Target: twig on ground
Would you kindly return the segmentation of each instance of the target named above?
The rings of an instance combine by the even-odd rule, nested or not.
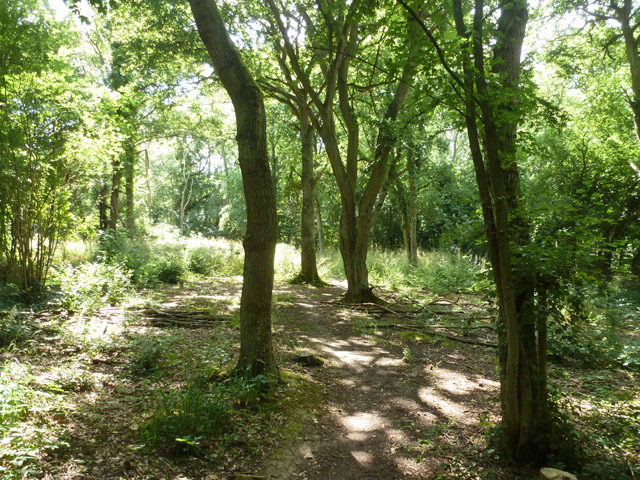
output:
[[[390,324],[381,324],[376,326],[376,328],[391,328],[395,329],[413,331],[429,335],[438,335],[446,338],[453,341],[466,344],[482,346],[493,348],[497,348],[499,346],[497,344],[474,340],[462,338],[445,334],[440,332],[432,332],[420,327],[408,325]]]

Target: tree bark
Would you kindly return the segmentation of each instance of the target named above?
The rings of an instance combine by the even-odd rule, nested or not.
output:
[[[272,339],[271,312],[275,249],[277,238],[277,216],[274,190],[270,175],[266,136],[266,120],[262,93],[246,67],[230,38],[214,0],[189,0],[199,34],[210,56],[220,80],[230,96],[234,106],[236,118],[238,150],[247,210],[247,229],[243,243],[245,252],[244,274],[240,313],[241,333],[241,347],[238,372],[252,376],[277,371]]]
[[[125,223],[130,237],[135,236],[135,220],[134,197],[135,169],[135,159],[136,157],[135,146],[132,142],[128,142],[125,148],[125,161],[124,165],[125,183],[126,207],[126,218]]]
[[[108,227],[111,231],[116,231],[118,222],[119,214],[118,210],[119,208],[120,187],[122,174],[122,163],[120,158],[113,159],[113,165],[112,180],[110,196],[110,211]]]
[[[318,198],[314,195],[315,202],[316,206],[315,210],[316,220],[316,230],[318,238],[318,250],[320,254],[324,255],[326,250],[324,236],[322,219],[320,205]]]
[[[475,0],[472,32],[466,30],[461,0],[454,0],[454,17],[458,35],[466,40],[461,49],[463,76],[460,83],[464,90],[465,120],[481,203],[494,279],[499,300],[499,352],[501,372],[501,396],[506,450],[519,463],[528,463],[545,448],[535,445],[535,437],[547,431],[546,384],[546,317],[534,317],[534,289],[533,274],[523,260],[513,254],[512,245],[526,246],[529,241],[529,230],[515,157],[518,120],[517,107],[521,49],[524,37],[527,18],[526,0],[514,0],[502,5],[493,52],[492,73],[502,79],[499,92],[488,82],[484,62],[483,27],[483,0]],[[480,107],[481,117],[476,114],[476,104]],[[484,134],[481,142],[479,131]]]
[[[314,169],[314,146],[315,134],[314,127],[310,122],[306,110],[300,109],[299,114],[301,141],[302,179],[302,201],[301,224],[301,270],[299,278],[302,282],[310,284],[323,284],[319,276],[317,269],[315,242],[314,215],[314,190],[315,186]]]
[[[99,230],[106,231],[109,227],[109,204],[108,199],[110,190],[108,185],[103,185],[98,196],[99,225]]]
[[[414,266],[418,264],[417,245],[417,218],[418,214],[417,203],[417,191],[415,181],[416,172],[415,171],[416,166],[413,162],[409,168],[409,232],[410,242],[409,240],[410,247],[409,258],[410,264]]]

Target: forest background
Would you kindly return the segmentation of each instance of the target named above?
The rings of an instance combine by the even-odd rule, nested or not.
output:
[[[385,304],[381,297],[396,293],[422,302],[430,295],[462,294],[483,297],[495,318],[501,425],[497,449],[521,466],[552,461],[603,478],[634,477],[638,456],[638,317],[640,261],[640,110],[639,7],[630,2],[487,3],[454,1],[421,5],[400,2],[226,3],[219,11],[249,76],[264,94],[263,170],[255,220],[268,222],[247,236],[247,205],[251,205],[251,163],[243,164],[237,104],[215,59],[198,17],[212,2],[69,2],[70,10],[58,2],[18,0],[0,4],[0,278],[3,296],[0,336],[3,349],[2,402],[4,470],[18,478],[41,460],[42,438],[25,447],[20,426],[33,410],[34,385],[21,369],[33,353],[30,341],[54,327],[59,331],[108,305],[126,304],[132,313],[154,289],[224,276],[249,278],[241,241],[268,267],[276,242],[268,212],[277,220],[276,283],[291,279],[318,286],[328,281],[345,286],[345,304]],[[604,430],[600,453],[570,447],[576,431],[563,394],[547,383],[547,360],[614,369],[636,392],[600,402],[623,410]],[[265,300],[245,285],[264,308],[250,319],[243,299],[238,319],[243,333],[239,363],[251,388],[273,388],[270,375],[278,370],[271,343],[271,288]],[[174,440],[199,443],[202,435],[171,433]],[[596,394],[607,397],[618,388],[603,383]],[[149,346],[136,346],[143,371]]]

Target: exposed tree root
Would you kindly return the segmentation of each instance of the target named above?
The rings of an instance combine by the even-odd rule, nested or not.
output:
[[[301,272],[287,282],[292,285],[299,285],[303,284],[310,285],[316,287],[324,287],[328,285],[326,282],[322,281],[319,276],[314,276],[314,278],[310,279]]]

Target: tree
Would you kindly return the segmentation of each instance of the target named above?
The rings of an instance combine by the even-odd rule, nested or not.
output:
[[[270,175],[266,137],[265,113],[262,92],[246,67],[231,40],[214,0],[189,0],[198,31],[222,83],[232,100],[236,116],[238,150],[247,207],[247,231],[243,242],[245,251],[244,276],[240,311],[241,333],[241,349],[238,369],[252,376],[274,372],[276,368],[271,332],[271,304],[274,269],[275,247],[277,239],[277,216],[273,186]]]
[[[16,284],[27,299],[41,292],[46,283],[48,273],[58,241],[64,236],[69,219],[70,199],[76,178],[82,169],[81,161],[70,148],[75,133],[82,125],[81,111],[84,100],[84,86],[80,83],[71,84],[67,79],[75,73],[68,59],[57,53],[63,42],[72,43],[72,37],[66,25],[55,22],[50,13],[33,0],[22,0],[0,5],[0,132],[0,265],[6,277],[4,281]]]
[[[433,44],[444,67],[449,74],[463,106],[461,110],[465,123],[479,191],[494,280],[499,300],[499,355],[501,371],[501,395],[506,451],[519,462],[526,463],[540,454],[545,447],[535,443],[548,431],[546,372],[546,317],[534,315],[534,276],[525,258],[519,255],[530,242],[528,221],[521,188],[518,166],[516,161],[517,143],[516,135],[522,112],[522,97],[519,91],[521,72],[521,53],[528,13],[526,0],[511,0],[498,6],[500,13],[496,23],[492,25],[484,0],[475,0],[472,14],[466,12],[461,0],[453,0],[451,6],[454,22],[453,30],[457,36],[459,53],[455,61],[463,70],[456,72],[428,26],[421,22],[423,30]],[[407,10],[412,11],[403,0],[398,0]],[[486,60],[486,51],[492,52],[492,59]],[[471,26],[466,25],[471,15]]]
[[[306,109],[312,123],[323,142],[340,193],[341,205],[339,244],[348,285],[345,297],[346,302],[379,301],[369,286],[366,260],[369,244],[369,237],[375,218],[375,205],[388,173],[390,154],[397,139],[396,124],[401,108],[409,93],[411,80],[415,74],[420,45],[413,32],[413,22],[408,22],[409,28],[403,30],[403,46],[390,58],[381,58],[380,44],[388,33],[386,29],[380,31],[374,22],[367,24],[367,15],[375,14],[366,2],[355,1],[350,4],[320,4],[312,17],[302,3],[298,9],[299,15],[294,19],[294,12],[279,8],[273,0],[267,0],[271,14],[269,30],[283,78],[274,82],[281,85],[285,96],[290,96]],[[364,159],[361,158],[364,148],[360,132],[367,126],[363,118],[376,118],[372,142]],[[305,28],[307,40],[306,48],[296,43],[287,23],[294,29]],[[394,63],[400,73],[396,75],[381,67],[384,62]],[[372,106],[360,100],[362,91],[369,92]],[[364,185],[358,173],[364,169],[370,174]],[[384,98],[382,108],[378,105],[374,89]],[[394,93],[389,94],[389,85],[395,85]],[[346,146],[342,148],[342,135],[346,136]],[[362,162],[367,162],[366,168],[359,166]],[[336,125],[341,121],[342,131]],[[334,111],[337,102],[339,112]]]

